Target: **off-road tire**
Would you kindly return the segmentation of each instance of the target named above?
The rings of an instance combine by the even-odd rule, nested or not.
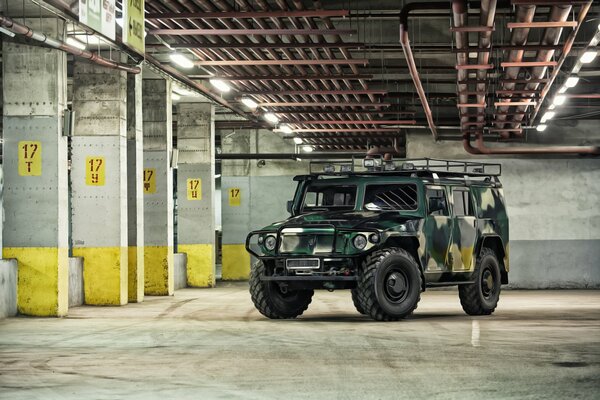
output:
[[[373,319],[379,321],[396,321],[407,317],[417,308],[422,288],[422,276],[417,263],[411,254],[404,249],[396,248],[388,248],[371,253],[363,262],[360,270],[357,290],[359,306]],[[398,287],[395,282],[401,282]],[[403,285],[406,290],[401,290]]]
[[[359,290],[355,288],[351,290],[351,295],[353,303],[357,311],[361,314],[365,315],[366,313],[362,307],[360,303],[358,291]]]
[[[472,276],[475,283],[459,286],[459,297],[463,310],[469,315],[489,315],[493,313],[497,305],[500,296],[501,286],[501,276],[499,264],[496,254],[492,249],[483,247],[478,256],[475,269]],[[492,279],[491,288],[488,278]]]
[[[258,311],[265,316],[271,319],[292,319],[301,315],[308,307],[311,302],[314,290],[303,290],[289,291],[285,294],[282,293],[277,282],[261,281],[260,276],[264,275],[265,267],[264,262],[260,261],[252,266],[249,281],[251,298]]]

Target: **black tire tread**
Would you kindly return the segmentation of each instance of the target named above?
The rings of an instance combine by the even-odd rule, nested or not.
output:
[[[405,257],[413,261],[416,267],[416,262],[411,254],[404,249],[391,247],[376,251],[369,255],[363,262],[361,273],[359,274],[358,291],[358,299],[360,307],[366,312],[364,313],[377,321],[397,321],[411,315],[417,307],[420,300],[420,291],[414,308],[402,317],[392,316],[386,313],[380,306],[375,294],[375,290],[369,288],[374,288],[376,271],[380,264],[384,259],[392,254],[401,254]],[[419,288],[422,287],[422,278],[419,270]]]
[[[361,314],[366,315],[366,313],[362,307],[361,303],[360,302],[358,290],[355,288],[351,290],[351,295],[353,303],[357,311]]]
[[[459,285],[459,296],[461,305],[464,311],[469,315],[490,315],[494,312],[497,305],[491,309],[486,309],[480,300],[479,291],[479,282],[474,282],[476,283],[465,285]],[[492,255],[497,260],[496,253],[491,249],[483,246],[477,258],[475,271],[473,272],[473,276],[478,277],[479,275],[479,268],[481,267],[482,259],[487,255]],[[498,297],[498,301],[500,297],[500,293]]]
[[[258,262],[252,266],[249,281],[251,298],[257,310],[265,316],[271,319],[293,319],[301,315],[308,307],[312,300],[312,292],[307,301],[294,311],[285,313],[275,307],[268,294],[266,289],[265,282],[260,280],[260,276],[264,274],[265,268],[263,261]]]

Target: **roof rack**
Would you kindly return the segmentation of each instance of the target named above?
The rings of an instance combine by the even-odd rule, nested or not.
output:
[[[330,175],[338,176],[343,175],[408,175],[423,176],[454,177],[497,177],[501,175],[501,163],[486,163],[471,161],[462,161],[426,158],[411,159],[385,160],[380,155],[363,159],[354,157],[350,160],[320,161],[311,162],[309,169],[310,174],[323,176]]]

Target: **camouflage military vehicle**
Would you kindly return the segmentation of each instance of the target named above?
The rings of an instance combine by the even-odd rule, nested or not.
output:
[[[350,289],[353,302],[359,312],[379,321],[399,320],[409,315],[416,309],[422,291],[429,287],[458,285],[460,301],[465,312],[470,315],[490,315],[497,306],[502,284],[508,283],[509,259],[508,222],[500,177],[501,165],[429,159],[395,161],[373,158],[362,160],[363,165],[357,165],[356,161],[311,164],[310,174],[294,177],[298,184],[294,198],[288,204],[289,218],[248,234],[246,249],[259,261],[251,268],[250,287],[251,297],[257,309],[268,318],[294,318],[302,314],[310,304],[315,289]],[[314,167],[320,167],[321,172],[314,172]]]

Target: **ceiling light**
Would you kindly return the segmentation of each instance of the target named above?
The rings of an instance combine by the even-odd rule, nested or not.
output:
[[[595,50],[591,51],[586,51],[580,58],[580,62],[584,64],[586,64],[592,62],[595,58],[597,54],[597,51]]]
[[[541,124],[536,127],[536,130],[539,132],[543,132],[547,127],[547,125]]]
[[[264,119],[271,123],[276,124],[279,122],[279,119],[275,114],[271,113],[265,113],[264,115]]]
[[[313,147],[311,146],[304,146],[303,145],[302,150],[305,152],[309,153],[313,151]]]
[[[116,20],[115,20],[117,25],[119,25],[122,29],[123,27],[123,18],[116,18]]]
[[[241,102],[247,107],[254,110],[255,109],[259,106],[258,105],[254,100],[250,98],[245,97],[241,99]]]
[[[565,86],[568,88],[572,88],[576,86],[579,80],[579,77],[575,76],[570,76],[565,82]]]
[[[556,112],[552,111],[547,111],[542,117],[541,121],[542,123],[546,122],[546,121],[551,119],[555,116]]]
[[[219,79],[210,79],[210,83],[221,92],[229,92],[231,89],[229,85],[224,81]]]
[[[553,110],[555,109],[555,105],[553,104],[552,104],[548,106],[548,110]]]
[[[190,59],[183,55],[178,53],[171,53],[170,56],[171,60],[175,63],[184,68],[188,69],[193,67],[194,65],[193,61],[190,60]]]
[[[177,101],[181,99],[181,96],[176,93],[172,93],[171,96],[172,101]]]
[[[295,144],[299,145],[303,143],[303,142],[302,138],[298,137],[294,137],[293,140]]]
[[[563,86],[558,90],[558,94],[559,93],[561,94],[566,92],[568,88],[566,87],[568,86]]]
[[[68,37],[66,41],[67,44],[77,48],[81,50],[85,50],[86,48],[86,44],[74,38],[70,37]]]
[[[291,134],[293,131],[292,129],[289,125],[283,124],[279,126],[279,130],[283,133],[287,134]]]
[[[556,95],[553,100],[553,104],[559,106],[565,103],[566,99],[566,96],[562,95]]]

